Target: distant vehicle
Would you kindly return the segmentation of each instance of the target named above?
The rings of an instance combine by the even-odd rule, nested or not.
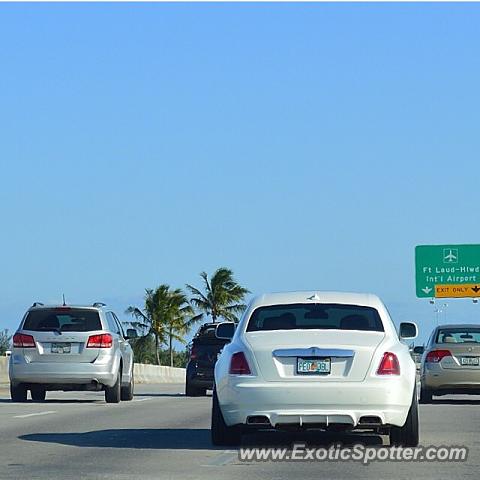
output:
[[[10,389],[12,401],[26,402],[28,389],[33,401],[44,401],[47,391],[55,390],[72,391],[105,391],[105,400],[109,403],[117,403],[121,400],[132,400],[134,390],[133,361],[133,351],[127,339],[136,337],[136,331],[130,328],[125,335],[120,322],[113,312],[105,308],[104,304],[97,303],[91,306],[71,306],[63,305],[51,306],[35,303],[26,313],[13,339],[13,348],[9,363]]]
[[[11,351],[9,350],[8,349],[5,353],[5,357],[10,357],[11,355]]]
[[[433,395],[458,394],[480,394],[480,324],[452,324],[450,325],[440,325],[433,330],[424,349],[418,348],[419,354],[423,349],[420,370],[421,382],[420,403],[431,403]]]
[[[201,396],[206,395],[206,390],[212,390],[214,381],[214,368],[218,355],[223,348],[230,340],[218,339],[215,334],[218,323],[206,323],[200,327],[193,339],[190,346],[188,363],[186,369],[186,387],[185,392],[187,396]]]
[[[215,388],[213,394],[211,426],[212,443],[216,445],[238,445],[244,430],[299,430],[318,429],[339,431],[368,430],[381,434],[389,435],[391,444],[415,447],[419,441],[416,369],[408,348],[400,339],[414,339],[417,335],[417,326],[412,323],[402,323],[398,334],[386,308],[379,298],[374,295],[326,292],[293,292],[261,295],[252,301],[235,331],[230,323],[221,323],[215,332],[218,338],[233,339],[223,350],[215,367]]]

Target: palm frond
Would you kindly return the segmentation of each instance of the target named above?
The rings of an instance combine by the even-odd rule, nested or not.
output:
[[[190,318],[185,322],[187,327],[188,328],[190,329],[193,325],[203,319],[204,315],[203,313],[200,313]]]
[[[193,286],[188,284],[186,284],[186,288],[190,291],[191,294],[196,296],[203,301],[208,303],[208,299],[200,290]]]

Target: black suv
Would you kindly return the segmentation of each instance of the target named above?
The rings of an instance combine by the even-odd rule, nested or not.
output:
[[[225,344],[229,343],[229,340],[219,339],[215,336],[215,331],[218,323],[208,323],[201,326],[191,342],[189,352],[189,360],[186,369],[186,396],[199,396],[206,395],[206,389],[213,390],[214,378],[214,367],[218,356]]]

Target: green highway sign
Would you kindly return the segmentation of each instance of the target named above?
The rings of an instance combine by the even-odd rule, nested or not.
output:
[[[480,281],[480,245],[423,245],[415,247],[416,285],[416,297],[435,297],[438,291],[449,292],[438,296],[450,295],[457,298],[455,287],[468,284],[468,294],[463,287],[463,293],[457,296],[480,297]],[[443,287],[436,289],[437,285]]]

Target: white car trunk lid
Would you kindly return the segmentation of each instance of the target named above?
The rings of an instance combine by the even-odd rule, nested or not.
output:
[[[263,378],[267,381],[279,381],[283,380],[320,382],[341,381],[355,382],[363,380],[369,370],[375,352],[385,337],[385,332],[365,331],[325,330],[278,330],[268,331],[246,332],[245,339],[252,351]],[[297,373],[297,360],[299,358],[330,358],[330,373],[326,374],[306,375]]]

